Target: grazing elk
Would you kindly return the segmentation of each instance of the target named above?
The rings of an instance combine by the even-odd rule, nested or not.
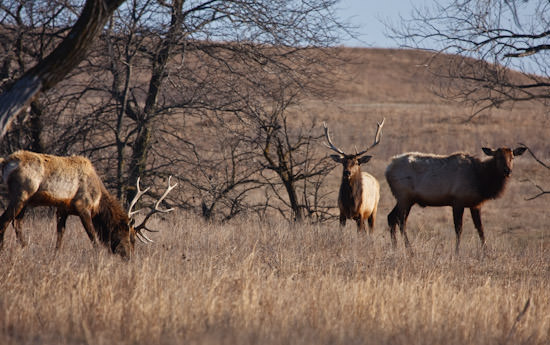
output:
[[[392,192],[398,203],[388,215],[388,221],[393,247],[397,244],[395,232],[396,225],[400,224],[400,230],[406,247],[410,250],[410,246],[406,233],[406,221],[411,207],[415,204],[422,206],[451,206],[453,210],[453,217],[456,235],[456,243],[455,252],[458,254],[462,229],[462,221],[464,208],[469,208],[483,248],[487,248],[480,214],[481,207],[485,201],[499,197],[503,192],[512,170],[514,156],[522,155],[527,148],[519,147],[513,150],[503,147],[495,150],[488,148],[482,148],[483,152],[492,158],[483,161],[465,153],[457,153],[447,156],[417,153],[407,153],[394,157],[386,170],[385,175]]]
[[[78,215],[92,244],[96,247],[96,234],[102,243],[124,258],[130,258],[133,252],[136,235],[142,241],[151,241],[141,230],[153,231],[145,227],[145,223],[155,212],[168,212],[173,209],[163,210],[159,208],[159,204],[176,185],[170,185],[170,179],[166,191],[140,225],[134,227],[130,217],[137,212],[131,211],[138,198],[146,192],[139,189],[139,178],[137,182],[138,192],[131,204],[129,212],[125,212],[117,199],[108,192],[88,158],[80,156],[62,157],[25,151],[17,151],[0,161],[3,180],[8,189],[9,203],[7,208],[0,218],[0,250],[3,245],[4,234],[9,223],[13,221],[17,239],[23,247],[26,244],[21,232],[22,220],[27,207],[42,206],[53,206],[57,208],[57,233],[56,250],[60,249],[66,222],[68,215]]]
[[[369,228],[369,233],[373,232],[380,194],[380,189],[379,184],[375,177],[365,172],[362,172],[360,165],[368,162],[373,156],[362,156],[366,153],[380,142],[381,132],[385,118],[382,122],[377,124],[377,130],[375,136],[374,143],[365,150],[354,154],[347,154],[332,143],[326,123],[324,125],[325,136],[327,141],[326,146],[339,154],[330,156],[336,163],[341,163],[343,167],[343,171],[341,183],[339,191],[338,202],[340,213],[339,217],[341,226],[345,225],[347,219],[354,219],[357,224],[357,231],[366,231],[365,222],[368,218]]]

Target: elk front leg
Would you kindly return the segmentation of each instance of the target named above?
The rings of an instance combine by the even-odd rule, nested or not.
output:
[[[27,243],[24,237],[22,232],[22,228],[23,218],[26,210],[26,206],[21,209],[21,210],[14,220],[14,227],[16,235],[16,237],[21,246],[24,247],[28,244]]]
[[[63,235],[64,235],[64,231],[66,226],[66,222],[68,215],[66,211],[58,209],[57,214],[57,231],[56,248],[55,246],[56,251],[59,251],[61,247]]]
[[[480,208],[472,207],[470,210],[473,222],[478,232],[479,237],[481,242],[481,245],[484,251],[487,249],[486,242],[484,235],[484,232],[481,220],[480,212]]]
[[[82,209],[84,210],[79,210],[79,216],[87,234],[94,247],[97,247],[95,232],[92,221],[90,212],[86,209]]]
[[[344,227],[346,223],[346,216],[344,214],[340,213],[339,221],[340,225],[340,227]]]
[[[356,218],[357,230],[358,233],[366,233],[366,229],[365,220],[361,215],[359,218]]]
[[[464,208],[459,206],[453,206],[453,218],[456,236],[456,241],[455,254],[458,255],[461,235],[463,222],[463,218]]]
[[[398,225],[399,221],[399,215],[398,217],[399,209],[398,204],[396,204],[396,205],[388,215],[387,217],[388,223],[390,230],[390,235],[392,243],[394,250],[397,246],[396,231],[396,226]]]

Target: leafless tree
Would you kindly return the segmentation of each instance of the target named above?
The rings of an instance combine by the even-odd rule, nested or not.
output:
[[[402,18],[402,26],[390,25],[391,36],[407,47],[429,49],[436,52],[426,65],[441,81],[440,94],[473,105],[473,117],[488,108],[499,107],[525,101],[537,101],[546,106],[550,106],[550,67],[548,63],[550,56],[550,2],[543,0],[510,1],[506,0],[487,1],[483,0],[453,0],[443,3],[434,1],[433,5],[415,9],[410,18]],[[445,56],[444,63],[438,57],[445,52],[455,55]],[[538,185],[541,195],[546,192]],[[539,164],[544,165],[538,158]]]
[[[118,198],[131,200],[135,192],[134,185],[140,175],[147,183],[172,174],[190,190],[187,195],[178,196],[180,206],[199,208],[205,217],[228,219],[246,210],[254,209],[262,212],[273,196],[262,189],[265,183],[258,172],[267,168],[259,164],[260,151],[250,150],[250,133],[243,137],[244,130],[234,128],[249,112],[250,107],[268,107],[265,99],[274,99],[283,85],[272,77],[278,75],[295,94],[325,94],[330,81],[319,78],[333,53],[330,47],[336,43],[343,27],[334,16],[336,0],[317,0],[305,2],[267,1],[171,1],[133,0],[124,2],[107,23],[101,37],[87,54],[84,62],[71,72],[65,80],[43,97],[47,111],[39,118],[47,125],[42,130],[42,139],[49,143],[47,151],[61,153],[80,153],[90,157],[103,172],[106,184],[116,189]],[[62,33],[57,32],[52,42],[61,40],[79,8],[69,6],[70,0],[56,5],[61,9],[71,9],[55,27],[65,28]],[[303,190],[317,192],[314,199],[303,201],[300,207],[314,209],[319,205],[322,176],[313,174],[314,180]],[[209,120],[217,126],[233,125],[200,130]],[[251,194],[262,195],[260,199],[251,202]],[[300,144],[296,151],[309,148],[307,144]],[[25,8],[34,2],[21,0]],[[196,202],[190,198],[191,191],[195,191]],[[287,126],[288,134],[294,131],[293,126]],[[48,132],[49,126],[55,126],[55,132]],[[304,138],[314,138],[304,131]],[[306,185],[306,179],[298,179],[301,184]],[[293,103],[299,103],[300,99],[294,96]],[[219,147],[213,154],[211,147]],[[257,127],[245,129],[255,131]]]
[[[0,137],[3,137],[16,116],[26,109],[39,93],[50,89],[60,81],[75,67],[79,64],[86,55],[87,49],[99,33],[110,16],[123,0],[87,0],[77,21],[71,30],[51,53],[27,71],[3,92],[0,96]],[[15,10],[14,19],[21,19],[20,12],[28,2],[21,1],[11,7]],[[10,12],[10,5],[1,8],[6,13]],[[55,18],[54,12],[51,18]]]
[[[329,60],[331,51],[322,49],[336,42],[339,32],[331,30],[339,25],[332,16],[334,1],[321,0],[284,6],[282,2],[262,1],[207,1],[190,4],[182,1],[162,2],[133,0],[123,5],[103,36],[106,46],[88,57],[88,67],[103,75],[86,89],[104,99],[101,106],[96,106],[90,120],[98,124],[95,137],[110,138],[100,145],[93,145],[87,149],[89,154],[105,156],[105,150],[116,150],[116,154],[108,155],[108,166],[117,168],[112,180],[119,191],[119,195],[126,193],[126,198],[131,200],[133,189],[123,189],[139,176],[167,175],[187,164],[212,168],[215,164],[204,165],[210,161],[203,156],[205,150],[199,150],[195,138],[183,138],[181,134],[197,119],[223,118],[222,127],[229,117],[240,117],[255,99],[260,103],[264,96],[257,98],[259,89],[269,94],[282,87],[280,83],[273,84],[273,75],[284,76],[286,85],[305,93],[325,92],[329,81],[320,79],[321,60]],[[238,192],[224,184],[243,186],[245,182],[216,180],[216,189],[202,182],[194,182],[192,187],[210,195],[210,201],[202,200],[206,216],[222,194],[214,195],[222,191]],[[182,150],[189,150],[168,156],[164,150],[172,151],[176,142],[182,143]],[[234,165],[236,151],[231,151],[222,171]],[[218,138],[235,144],[234,138],[218,132]],[[225,204],[244,205],[227,199]],[[106,65],[97,61],[106,61]]]
[[[403,18],[401,26],[390,27],[391,35],[406,47],[429,49],[439,54],[445,53],[456,54],[451,57],[451,63],[440,64],[436,54],[432,60],[428,62],[428,67],[438,76],[445,80],[445,94],[459,100],[472,103],[475,107],[476,114],[485,109],[519,101],[540,100],[546,104],[549,99],[550,84],[548,80],[550,69],[548,65],[550,46],[547,42],[550,35],[550,2],[543,0],[515,1],[452,0],[444,3],[434,1],[433,5],[415,9],[410,18]],[[511,72],[510,68],[525,72],[521,77]]]

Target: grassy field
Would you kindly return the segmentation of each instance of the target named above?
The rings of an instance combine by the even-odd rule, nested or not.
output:
[[[550,120],[538,104],[523,104],[511,109],[497,109],[466,122],[470,109],[433,97],[429,76],[418,68],[425,56],[416,52],[356,49],[348,52],[357,62],[346,71],[354,79],[337,86],[346,95],[333,102],[312,99],[300,109],[303,115],[329,122],[335,143],[345,149],[371,144],[377,120],[387,118],[381,143],[373,152],[374,158],[364,167],[381,182],[381,201],[374,235],[357,234],[353,223],[341,230],[336,222],[319,225],[289,224],[273,218],[261,223],[254,219],[238,219],[223,225],[206,223],[192,214],[174,213],[152,224],[162,232],[152,235],[156,242],[148,245],[137,243],[135,257],[127,263],[103,250],[93,250],[78,220],[70,217],[62,251],[54,256],[55,224],[53,213],[43,212],[28,215],[24,229],[30,245],[22,250],[16,242],[13,229],[7,230],[4,249],[0,254],[0,344],[501,344],[549,344],[550,340],[550,223],[547,196],[530,201],[524,200],[538,192],[529,179],[550,190],[550,174],[526,154],[516,160],[510,184],[502,198],[487,203],[481,211],[489,249],[483,256],[476,232],[466,211],[460,256],[454,256],[454,234],[451,209],[413,207],[407,228],[416,256],[409,257],[398,234],[399,248],[392,250],[385,218],[395,203],[382,173],[393,155],[406,151],[425,151],[443,154],[461,150],[482,157],[481,146],[514,146],[524,141],[544,160],[550,160],[547,136]],[[341,171],[340,167],[332,173],[328,182],[334,188],[334,204]]]
[[[265,224],[244,220],[222,226],[207,224],[183,213],[156,224],[162,231],[151,246],[138,245],[134,259],[129,264],[106,252],[93,250],[78,223],[73,221],[62,252],[53,256],[55,226],[48,220],[30,219],[31,245],[23,250],[17,247],[13,233],[7,240],[11,243],[1,255],[0,342],[6,344],[288,344],[546,344],[550,339],[549,245],[542,240],[519,240],[512,234],[491,235],[489,255],[482,257],[477,237],[470,231],[465,234],[461,256],[454,257],[450,226],[442,224],[425,225],[413,238],[416,256],[411,259],[402,248],[392,251],[387,233],[380,228],[373,236],[358,235],[351,225],[342,230],[335,225],[313,225]],[[520,314],[528,300],[530,305],[525,313]]]

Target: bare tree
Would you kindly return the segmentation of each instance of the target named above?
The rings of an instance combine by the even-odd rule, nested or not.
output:
[[[517,1],[500,0],[494,1],[470,0],[453,0],[446,3],[433,2],[433,5],[415,9],[410,18],[403,19],[401,26],[390,27],[391,36],[407,47],[430,49],[439,54],[444,53],[456,54],[443,64],[437,59],[437,53],[428,63],[429,69],[444,80],[442,93],[459,100],[470,102],[475,106],[476,114],[485,109],[519,101],[540,100],[546,104],[549,99],[550,84],[548,78],[550,71],[548,64],[550,46],[547,42],[550,35],[550,2],[543,0]],[[510,68],[524,72],[521,76],[511,72]]]
[[[55,50],[24,74],[12,85],[0,95],[0,137],[3,137],[16,116],[22,112],[35,98],[39,92],[50,89],[66,76],[71,70],[79,64],[86,55],[88,48],[99,33],[110,16],[123,0],[87,0],[80,16],[72,29]],[[17,11],[21,9],[23,5],[19,5]]]
[[[64,80],[40,98],[43,108],[37,133],[49,152],[86,154],[102,170],[105,183],[116,190],[121,199],[131,200],[136,192],[134,186],[139,175],[146,181],[174,175],[190,192],[177,196],[180,206],[197,209],[207,218],[228,219],[248,210],[263,212],[275,197],[267,191],[260,173],[267,165],[260,165],[261,151],[250,149],[251,138],[256,138],[258,127],[243,128],[243,118],[250,120],[250,108],[259,107],[265,112],[277,97],[287,103],[287,95],[278,93],[286,88],[294,94],[291,104],[298,104],[306,94],[326,95],[331,81],[321,79],[334,51],[330,48],[346,28],[333,16],[337,0],[317,0],[305,2],[267,1],[184,1],[128,0],[118,9],[107,23],[101,37],[88,52],[84,62],[70,72]],[[296,200],[303,196],[300,206],[293,202],[295,210],[321,210],[323,175],[307,175],[292,182],[301,184],[296,193]],[[42,13],[51,14],[61,10],[64,15],[45,31],[51,35],[52,47],[64,38],[70,24],[80,11],[68,1]],[[297,136],[294,127],[286,123],[286,134],[275,132],[272,138],[284,138],[297,148],[287,147],[300,159],[298,169],[310,169],[309,161],[301,156],[301,150],[311,153],[309,144],[315,137],[305,131]],[[13,126],[14,130],[27,131],[29,116],[18,120],[24,126]],[[26,26],[14,19],[14,28],[24,33]],[[28,51],[27,44],[36,40],[20,40],[22,52]],[[35,2],[20,0],[21,8],[31,8]],[[283,186],[271,178],[273,192]],[[19,132],[12,136],[22,146]],[[211,120],[217,127],[201,126]],[[40,61],[42,57],[32,57],[27,61]],[[194,191],[196,201],[189,195]],[[53,47],[43,51],[49,54]],[[17,41],[14,37],[7,45]],[[17,76],[12,72],[10,80]]]
[[[222,127],[228,118],[241,116],[255,99],[260,103],[264,96],[257,98],[259,89],[272,95],[282,84],[273,79],[273,75],[284,76],[286,85],[306,93],[325,92],[329,81],[320,79],[319,71],[327,66],[319,63],[330,58],[331,51],[322,49],[335,43],[340,32],[331,30],[339,26],[332,14],[335,1],[320,0],[283,6],[283,2],[261,1],[210,1],[191,3],[179,1],[165,2],[133,0],[121,7],[102,38],[106,46],[89,55],[87,67],[102,75],[86,88],[103,100],[101,105],[97,105],[88,120],[97,124],[95,138],[109,138],[102,143],[83,148],[90,155],[107,159],[106,166],[116,167],[116,173],[109,168],[110,180],[116,186],[119,195],[126,194],[127,201],[133,197],[133,182],[140,176],[148,176],[174,174],[186,164],[210,170],[216,164],[205,164],[213,161],[205,158],[194,137],[181,137],[194,119],[223,118]],[[213,208],[222,195],[226,204],[236,205],[235,199],[231,202],[220,191],[237,192],[225,184],[245,185],[241,180],[205,183],[194,181],[192,187],[210,195],[204,202],[203,211]],[[218,132],[219,138],[229,143],[235,143],[234,138]],[[187,152],[166,155],[178,145]],[[234,164],[233,157],[226,161],[222,171]],[[244,159],[236,150],[228,154]],[[105,150],[116,150],[115,154],[105,155]],[[190,182],[188,177],[180,176],[180,180]],[[221,188],[206,187],[211,183]]]

